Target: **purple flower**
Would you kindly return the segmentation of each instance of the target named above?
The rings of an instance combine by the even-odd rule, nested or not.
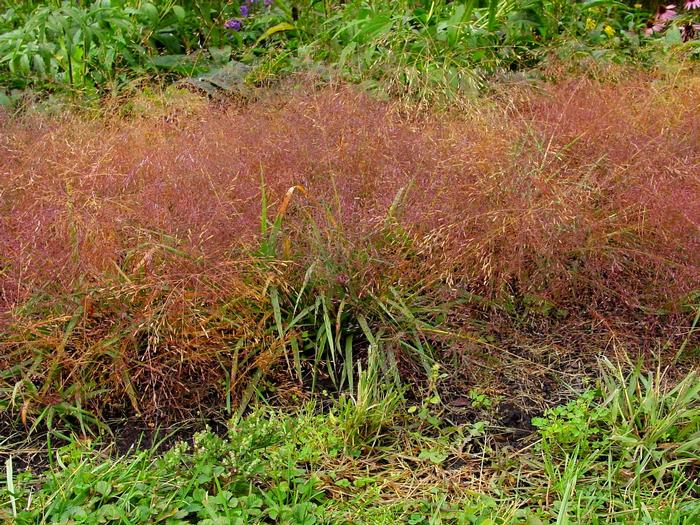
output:
[[[665,6],[660,6],[658,10],[657,19],[663,22],[670,20],[676,17],[677,15],[676,9],[676,5],[673,4]]]
[[[249,9],[248,5],[241,5],[240,8],[240,13],[243,18],[248,17],[249,13]]]
[[[676,5],[674,4],[664,6],[664,5],[659,6],[655,19],[653,21],[649,21],[645,30],[645,34],[649,36],[662,31],[665,29],[667,22],[671,20],[677,16]],[[692,0],[695,1],[700,1],[700,0]]]
[[[267,8],[271,7],[273,0],[264,0],[264,6]],[[695,0],[699,2],[700,2],[700,0]]]
[[[665,25],[657,20],[658,21],[648,22],[645,31],[644,31],[647,36],[650,36],[656,33],[658,33],[664,30]]]
[[[700,0],[686,0],[684,6],[686,10],[695,9],[699,9],[700,7]]]
[[[224,27],[229,30],[238,31],[240,31],[242,27],[242,24],[241,20],[237,19],[230,19],[225,22]]]

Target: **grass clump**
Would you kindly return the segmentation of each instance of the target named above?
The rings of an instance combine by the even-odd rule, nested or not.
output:
[[[689,116],[698,85],[688,76],[683,90],[657,90],[638,78],[614,86],[583,80],[547,87],[544,93],[514,92],[458,117],[404,115],[402,106],[377,101],[351,90],[293,91],[287,99],[273,98],[241,108],[187,107],[188,118],[178,122],[177,106],[166,120],[159,105],[156,115],[111,123],[37,117],[9,121],[0,135],[0,171],[11,175],[0,179],[0,239],[6,249],[2,257],[1,407],[33,427],[58,418],[139,414],[156,419],[189,415],[211,407],[241,408],[269,378],[293,386],[356,392],[358,363],[365,364],[371,347],[410,384],[423,382],[436,360],[455,378],[447,393],[458,398],[473,387],[478,374],[488,374],[493,396],[514,395],[513,361],[537,369],[524,383],[559,392],[557,372],[575,360],[591,360],[610,344],[644,354],[654,345],[683,349],[678,358],[691,360],[698,333],[690,328],[697,314],[698,267],[696,176],[698,127]],[[630,96],[636,105],[619,107]],[[571,104],[572,88],[581,96]]]

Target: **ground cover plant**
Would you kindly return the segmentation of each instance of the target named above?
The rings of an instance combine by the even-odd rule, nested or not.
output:
[[[42,479],[26,473],[15,475],[10,461],[7,471],[8,487],[0,493],[11,501],[3,512],[11,523],[296,523],[524,523],[697,523],[700,511],[697,498],[698,441],[700,437],[699,380],[691,373],[672,389],[663,389],[664,372],[644,374],[638,368],[628,375],[609,362],[604,363],[603,382],[567,405],[548,411],[537,423],[540,438],[531,445],[533,451],[509,458],[490,449],[488,425],[481,421],[459,429],[451,425],[442,410],[431,408],[433,423],[417,418],[391,383],[375,395],[360,387],[356,397],[345,398],[326,412],[308,404],[288,415],[263,407],[242,418],[232,420],[223,435],[206,430],[195,435],[191,445],[182,442],[161,455],[147,449],[119,457],[106,457],[89,442],[78,442],[52,451],[55,463]],[[488,479],[483,476],[484,463],[490,463]]]
[[[269,83],[298,70],[319,70],[360,83],[376,92],[431,103],[451,103],[481,91],[492,79],[519,73],[528,76],[532,68],[558,57],[573,63],[590,60],[602,63],[627,63],[653,65],[660,49],[673,49],[690,57],[697,57],[698,5],[690,0],[678,5],[595,0],[574,3],[568,0],[473,0],[462,2],[422,0],[381,1],[259,0],[232,1],[116,0],[32,2],[7,0],[0,21],[0,81],[3,105],[18,105],[24,99],[46,97],[46,92],[86,100],[132,92],[157,79],[168,80],[201,74],[234,60],[251,66],[244,79],[251,84]]]
[[[265,523],[480,524],[699,523],[700,421],[700,83],[696,67],[699,3],[533,0],[408,1],[124,0],[28,2],[4,1],[0,13],[0,459],[0,523]]]

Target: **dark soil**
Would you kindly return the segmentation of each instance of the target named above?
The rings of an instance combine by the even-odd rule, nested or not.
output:
[[[125,455],[136,450],[153,450],[157,452],[164,452],[180,441],[193,444],[193,438],[195,434],[206,429],[220,435],[226,434],[226,425],[222,422],[214,419],[206,420],[191,420],[167,426],[141,420],[137,418],[126,419],[110,425],[114,433],[113,441],[115,452],[120,455]]]

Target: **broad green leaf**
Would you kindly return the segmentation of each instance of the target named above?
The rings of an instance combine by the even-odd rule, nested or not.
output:
[[[35,54],[33,58],[33,69],[42,76],[46,75],[45,74],[45,63],[43,57],[38,54]]]
[[[20,72],[23,74],[27,75],[29,74],[31,69],[30,64],[29,57],[26,55],[21,55],[18,63]]]
[[[158,10],[151,2],[145,2],[141,5],[140,12],[147,17],[153,22],[157,22],[159,18]]]
[[[666,45],[678,45],[682,43],[682,38],[680,32],[678,28],[674,26],[675,27],[670,27],[667,31],[665,36],[664,41]]]
[[[259,37],[255,43],[256,46],[262,41],[277,33],[292,30],[296,30],[295,26],[287,22],[283,22],[269,28]]]
[[[370,19],[362,25],[354,40],[361,43],[369,41],[389,32],[393,25],[393,20],[388,15],[380,14]]]
[[[182,7],[178,5],[173,5],[172,10],[175,15],[178,19],[178,20],[182,21],[185,19],[186,13],[183,7]]]

